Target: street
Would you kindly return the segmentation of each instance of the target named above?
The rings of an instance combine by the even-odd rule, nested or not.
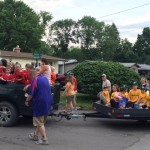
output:
[[[48,136],[50,145],[47,146],[37,145],[32,141],[28,139],[28,134],[33,131],[32,123],[32,119],[20,118],[19,122],[17,126],[8,128],[0,127],[0,150],[58,150],[149,150],[150,140],[150,122],[143,123],[136,121],[114,120],[103,119],[87,118],[87,121],[85,122],[81,119],[75,119],[68,121],[64,118],[61,122],[56,122],[50,118],[49,119],[46,125],[47,131]]]

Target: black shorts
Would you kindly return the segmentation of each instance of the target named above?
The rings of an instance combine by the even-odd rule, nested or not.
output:
[[[128,102],[126,106],[126,108],[134,108],[134,104],[137,102]]]
[[[69,103],[73,101],[74,99],[74,95],[70,96],[67,96],[67,103]]]

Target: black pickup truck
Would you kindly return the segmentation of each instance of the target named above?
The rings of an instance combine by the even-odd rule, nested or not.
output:
[[[32,116],[31,102],[29,107],[27,107],[25,106],[25,102],[26,98],[25,93],[23,90],[23,89],[25,85],[21,84],[4,82],[0,82],[0,126],[4,126],[6,127],[15,125],[17,122],[20,116],[27,117]],[[58,85],[56,85],[52,87],[52,92],[54,93],[53,98],[52,110],[54,109],[58,109],[58,105],[60,101],[60,86]]]

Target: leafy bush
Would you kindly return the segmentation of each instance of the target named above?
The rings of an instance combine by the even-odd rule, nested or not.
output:
[[[129,69],[118,63],[110,62],[103,62],[97,61],[95,62],[84,62],[79,64],[73,71],[78,81],[79,88],[83,90],[86,93],[93,95],[97,94],[101,89],[102,85],[101,75],[104,73],[105,73],[113,86],[113,84],[117,84],[120,86],[126,85],[129,87],[133,85],[131,84],[135,81],[138,82],[140,81],[140,77],[137,73],[132,70]]]

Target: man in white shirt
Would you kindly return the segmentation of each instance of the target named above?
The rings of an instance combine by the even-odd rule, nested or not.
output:
[[[111,92],[111,84],[109,80],[107,78],[106,74],[102,74],[101,78],[102,76],[102,82],[103,80],[102,85],[102,90],[104,87],[108,87],[109,92]]]

